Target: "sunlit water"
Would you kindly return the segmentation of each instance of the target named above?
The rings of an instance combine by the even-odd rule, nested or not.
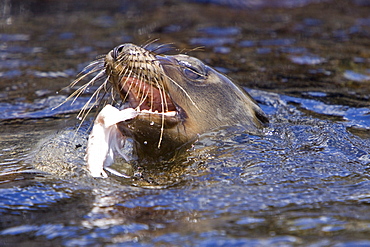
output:
[[[133,167],[120,165],[133,179],[123,179],[112,176],[107,179],[93,179],[86,174],[83,157],[91,118],[76,132],[79,122],[75,116],[94,89],[72,104],[68,103],[58,107],[70,92],[61,90],[69,83],[83,66],[102,52],[107,51],[120,42],[145,40],[118,21],[107,17],[90,17],[99,30],[94,34],[96,40],[87,47],[85,37],[72,28],[56,32],[58,24],[42,22],[42,18],[56,20],[41,14],[38,21],[44,24],[38,34],[28,33],[20,27],[9,25],[6,33],[0,35],[0,79],[0,118],[0,246],[30,246],[39,244],[45,246],[293,246],[301,245],[322,246],[370,246],[370,181],[370,163],[369,56],[364,49],[361,37],[369,34],[370,16],[355,16],[348,27],[317,36],[331,20],[304,16],[296,19],[291,9],[282,9],[283,13],[267,15],[255,24],[262,26],[268,20],[281,26],[273,30],[248,33],[251,27],[235,26],[224,19],[222,25],[214,21],[196,26],[189,31],[184,23],[163,22],[161,31],[155,31],[147,20],[137,19],[143,26],[140,32],[161,37],[166,42],[182,43],[186,39],[187,47],[206,46],[206,51],[196,55],[239,81],[248,78],[245,89],[257,100],[270,119],[270,124],[261,136],[253,136],[236,127],[225,128],[214,132],[204,133],[189,151],[175,163],[152,168],[132,162]],[[106,28],[117,25],[121,33],[107,38]],[[333,41],[336,47],[325,52],[321,50],[323,43]],[[211,5],[188,5],[193,8],[217,11]],[[297,37],[297,32],[314,42],[318,47]],[[289,37],[277,30],[286,27]],[[366,7],[358,2],[354,10]],[[31,29],[37,32],[36,24],[30,23]],[[339,40],[352,40],[340,46]],[[177,35],[179,29],[186,37]],[[8,17],[5,21],[17,21]],[[239,58],[240,51],[246,54]],[[224,60],[216,58],[224,55]]]

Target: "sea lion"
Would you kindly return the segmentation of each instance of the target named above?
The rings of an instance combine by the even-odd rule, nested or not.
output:
[[[245,130],[253,134],[257,133],[268,121],[267,116],[249,94],[233,83],[229,78],[202,62],[198,59],[184,54],[174,55],[161,55],[133,44],[123,44],[114,48],[104,57],[94,62],[87,67],[88,73],[99,72],[92,80],[76,91],[74,95],[78,95],[100,78],[104,78],[104,82],[94,94],[92,98],[97,96],[102,88],[112,85],[112,90],[119,95],[122,102],[126,102],[123,108],[133,108],[138,113],[133,117],[117,123],[116,126],[123,136],[132,138],[134,142],[134,149],[139,159],[143,161],[158,161],[171,159],[178,152],[196,140],[197,136],[202,133],[225,126],[243,126]],[[75,81],[73,85],[86,76],[85,75]]]

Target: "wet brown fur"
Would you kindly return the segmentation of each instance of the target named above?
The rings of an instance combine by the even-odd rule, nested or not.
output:
[[[92,107],[102,102],[101,97],[107,92],[111,93],[110,103],[118,101],[116,95],[124,102],[128,102],[129,106],[140,110],[145,109],[152,112],[143,111],[134,119],[119,123],[118,126],[123,135],[133,138],[135,142],[135,149],[139,159],[153,160],[170,159],[175,153],[194,141],[198,135],[207,131],[225,126],[243,126],[249,133],[257,133],[268,121],[266,116],[253,99],[243,90],[237,86],[228,78],[195,58],[183,54],[170,56],[159,55],[142,47],[131,44],[123,44],[110,51],[104,58],[100,58],[93,62],[85,68],[86,73],[73,82],[70,86],[74,86],[89,75],[95,75],[90,81],[75,91],[70,97],[77,97],[98,81],[103,81],[80,112],[80,116],[83,120]],[[163,113],[175,112],[177,116],[168,116]]]

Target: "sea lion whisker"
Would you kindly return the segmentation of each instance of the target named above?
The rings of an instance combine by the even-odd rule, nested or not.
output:
[[[164,74],[163,75],[177,86],[186,96],[191,102],[198,111],[201,112],[201,111],[196,104],[192,99],[190,96],[182,86],[181,86],[174,80],[168,76]]]
[[[164,85],[164,83],[160,77],[157,81],[158,86],[160,87],[163,92],[163,101],[162,103],[165,107],[166,108],[165,111],[168,111],[168,106],[167,97],[164,96],[168,94],[167,93],[163,85]]]
[[[98,108],[102,108],[107,105],[108,99],[106,99],[103,103],[103,100],[105,97],[107,93],[107,91],[104,91],[104,94],[103,92],[99,99],[97,98],[95,102],[99,102],[98,107]],[[99,112],[97,112],[94,114],[94,118],[96,118],[96,116],[97,116]],[[91,110],[93,108],[91,107],[89,111],[86,115],[87,116]],[[91,126],[93,123],[90,124],[90,125]],[[98,98],[98,95],[97,96]]]
[[[106,83],[104,83],[108,80],[106,78],[105,82],[102,83],[94,92],[90,98],[91,99],[97,96],[98,94],[99,96],[100,91],[106,87]]]
[[[151,50],[149,51],[155,55],[159,54],[156,52],[162,49],[168,49],[165,51],[159,53],[164,54],[166,52],[173,50],[177,49],[176,48],[174,44],[175,43],[167,43],[159,45],[158,46]]]
[[[94,67],[94,70],[92,70],[85,74],[81,76],[80,76],[69,84],[67,87],[66,87],[62,89],[71,88],[73,87],[82,80],[90,75],[99,71],[99,73],[102,72],[104,72],[100,75],[104,76],[105,69],[99,68],[95,69]],[[87,83],[91,83],[91,79],[90,81]]]
[[[111,87],[111,84],[110,84],[107,76],[106,78],[102,84],[104,85],[104,89],[106,90],[107,86],[110,87]]]
[[[94,66],[103,66],[104,68],[104,58],[100,58],[102,59],[98,59],[91,62],[83,68],[81,72],[80,71],[80,75],[82,73],[86,73],[84,72]]]
[[[126,74],[131,70],[133,70],[128,66],[126,66],[124,70],[123,68],[122,72],[121,70],[118,75],[119,79],[124,78],[122,77],[127,77]],[[117,65],[115,69],[118,69],[116,68],[120,65]]]
[[[142,46],[140,47],[144,49],[145,49],[150,45],[160,40],[159,38],[156,38],[150,41],[149,39],[147,43],[146,43]]]
[[[114,84],[117,88],[119,93],[120,92],[125,88],[127,82],[130,77],[132,70],[129,66],[126,66],[126,69],[119,72],[118,75],[118,82],[120,83]],[[126,78],[124,83],[121,83],[122,79],[122,78]],[[119,67],[119,64],[118,64],[113,68],[116,69]]]
[[[108,91],[104,91],[100,97],[100,99],[97,99],[97,102],[99,102],[98,108],[102,108],[108,104],[108,99],[108,97],[103,103],[103,99],[106,98],[106,93],[107,95]],[[96,116],[98,113],[97,111]],[[113,103],[111,102],[109,102],[109,103]]]
[[[105,66],[104,61],[95,61],[89,64],[85,67],[83,69],[77,76],[80,80],[91,74],[96,72],[97,71],[101,70],[105,70]]]
[[[95,81],[99,80],[104,77],[105,77],[105,71],[100,71],[95,77],[88,82],[81,86],[77,89],[71,94],[61,103],[55,107],[52,108],[52,110],[54,110],[64,104],[72,98],[74,98],[72,102],[71,101],[71,105],[74,104],[74,103],[81,94],[85,92],[88,87],[92,85]],[[74,87],[77,83],[83,79],[84,78],[79,78],[75,80],[68,86],[65,88],[70,88]],[[89,74],[96,72],[96,71],[92,72]],[[84,77],[86,77],[85,75]],[[64,87],[63,89],[65,89]]]
[[[151,97],[150,102],[150,107],[153,112],[154,102],[154,97]],[[154,95],[154,89],[152,85],[150,88],[150,94],[153,95]]]
[[[142,71],[141,69],[140,72],[137,76],[138,82],[139,80],[139,86],[138,84],[137,90],[140,95],[140,100],[138,106],[140,109],[140,106],[144,103],[146,98],[147,98],[148,94],[146,93],[145,95],[144,91],[145,87],[145,82],[143,82],[144,76],[143,72]]]
[[[123,75],[124,71],[123,69],[121,72],[119,68],[120,66],[118,63],[111,72],[110,75],[114,75],[112,71],[113,71],[114,70],[115,71],[119,71],[118,75],[119,77]]]
[[[198,51],[204,51],[205,47],[206,46],[200,46],[190,49],[185,49],[187,48],[181,49],[179,53],[188,54],[189,52]]]
[[[129,69],[129,68],[124,69],[126,70],[121,71],[118,75],[118,79],[121,80],[123,80],[121,79],[126,77],[127,78],[126,74],[128,73]]]
[[[95,82],[102,79],[106,77],[104,71],[101,71],[92,79],[86,83],[82,85],[77,89],[76,90],[73,94],[71,94],[69,98],[73,97],[77,95],[77,97],[76,97],[77,99],[79,95],[86,91],[88,87],[92,86]],[[75,101],[74,99],[73,103]]]
[[[73,99],[71,103],[71,105],[74,104],[74,103],[81,94],[83,94],[84,90],[85,92],[87,88],[88,88],[89,84],[84,84],[84,85],[77,89],[74,93],[69,96],[69,99],[73,97]],[[67,99],[68,101],[68,98]]]
[[[134,68],[139,69],[139,72],[134,74],[133,78],[137,79],[135,80],[140,82],[139,83],[138,87],[136,87],[138,94],[140,94],[140,97],[142,97],[143,91],[141,87],[142,87],[143,83],[142,79],[143,73],[143,71],[140,66],[141,65],[141,61],[137,60],[135,60],[133,65],[131,66]],[[141,103],[141,98],[137,107],[140,111],[140,107],[143,103],[142,101]],[[135,83],[131,83],[131,85],[130,86],[136,83],[135,81]],[[133,72],[133,69],[132,70]]]
[[[114,88],[115,87],[111,87],[110,89],[111,93],[110,91],[112,106],[114,103],[118,103],[116,101],[116,97],[117,93]]]
[[[154,93],[152,83],[152,76],[150,72],[149,64],[148,63],[144,63],[145,68],[143,68],[141,69],[142,79],[140,80],[144,81],[144,85],[147,84],[149,88],[149,90],[146,90],[146,92],[144,100],[146,100],[147,99],[149,94],[151,95],[150,100],[150,108],[153,112],[154,100]],[[146,72],[146,74],[143,73]]]
[[[83,93],[89,86],[93,85],[95,81],[99,80],[107,75],[105,75],[105,70],[103,71],[101,71],[97,74],[87,83],[83,85],[78,89],[75,91],[80,91],[80,93]]]
[[[106,78],[102,85],[104,86],[104,91],[105,91],[104,95],[106,95],[108,92],[109,91],[113,88],[111,84],[109,82],[108,78]],[[111,95],[111,92],[110,93]],[[113,97],[112,98],[113,100]]]
[[[118,60],[116,61],[118,62],[117,66],[120,66],[129,64],[129,58],[126,56],[119,56]]]
[[[137,75],[137,79],[139,82],[139,86],[137,88],[138,93],[139,91],[140,97],[140,101],[138,106],[140,110],[140,106],[144,104],[145,101],[148,96],[148,92],[145,93],[145,87],[146,83],[144,81],[145,77],[144,73],[144,69],[141,68],[139,71],[139,73]],[[137,63],[141,63],[139,60]]]
[[[138,105],[138,107],[139,107],[144,104],[145,100],[148,98],[149,92],[148,90],[146,93],[141,95],[140,101]]]
[[[163,114],[161,116],[161,125],[160,136],[157,148],[160,149],[161,144],[163,139],[164,129],[165,115]],[[161,102],[163,102],[163,100],[164,98],[164,102],[166,102],[166,108],[168,109],[167,103],[166,100],[165,96],[161,96]],[[162,103],[162,112],[163,113],[165,113],[164,108],[164,103]],[[161,90],[160,91],[161,93]],[[163,99],[162,98],[163,97]]]
[[[150,108],[153,112],[154,102],[154,96],[153,98],[154,92],[154,87],[152,86],[150,86],[150,95],[152,95],[152,97],[150,99]],[[150,82],[157,79],[156,78],[156,77],[152,75],[152,73],[150,69],[149,68],[149,64],[146,64],[147,69],[148,73],[147,78],[148,76],[148,81]],[[149,91],[148,92],[149,94]]]
[[[129,64],[130,59],[131,59],[130,55],[126,54],[120,54],[117,58],[117,62],[121,64]]]
[[[155,79],[156,86],[158,89],[158,91],[160,95],[161,104],[162,108],[162,113],[166,112],[164,110],[164,105],[166,102],[166,100],[164,96],[166,93],[164,89],[161,85],[158,79],[156,77]]]
[[[127,68],[127,69],[129,73],[130,74],[126,75],[128,73],[126,73],[121,77],[119,79],[120,82],[122,79],[122,78],[126,78],[125,79],[124,83],[118,84],[117,85],[119,92],[124,91],[124,86],[125,88],[127,81],[128,83],[130,76],[131,78],[132,70],[132,69]],[[125,101],[126,101],[126,100],[129,95],[129,93],[132,87],[132,84],[130,84],[128,90],[126,92],[125,97],[121,100]]]
[[[77,116],[78,120],[80,118],[81,121],[77,128],[75,133],[74,135],[75,137],[78,131],[79,130],[86,119],[86,118],[89,114],[95,105],[97,105],[96,102],[99,102],[99,105],[97,106],[101,106],[102,104],[102,99],[105,97],[106,93],[106,91],[100,98],[99,100],[97,99],[92,106],[87,109],[86,105],[91,101],[92,97],[90,97],[89,101],[84,105]],[[98,114],[98,112],[95,113],[94,117],[95,119]],[[94,124],[92,123],[91,122],[89,128]],[[102,105],[106,105],[107,101],[107,99],[104,104]]]
[[[120,71],[118,70],[116,69],[123,66],[121,65],[126,65],[126,60],[125,62],[126,58],[124,56],[123,58],[119,58],[118,63],[115,65],[114,70],[116,71]]]
[[[89,106],[91,102],[95,97],[99,95],[101,87],[100,89],[97,89],[84,105],[80,111],[77,117],[81,117],[86,110],[87,109],[89,108],[90,109],[94,107],[95,105],[96,99],[94,103],[90,108]]]
[[[120,83],[121,84],[117,85],[118,89],[119,92],[124,91],[124,89],[126,85],[129,80],[130,77],[125,75],[121,76],[120,75],[118,81],[120,81]],[[122,84],[122,82],[124,78],[124,82]],[[127,91],[129,91],[128,89]]]
[[[97,55],[97,56],[95,61],[102,60],[104,62],[106,55],[102,54],[103,55]],[[94,61],[93,60],[93,62],[94,62]]]
[[[101,90],[104,88],[104,84],[101,84],[95,91],[89,99],[84,105],[77,116],[77,118],[81,118],[83,115],[82,122],[86,119],[86,117],[94,106],[98,103],[95,102],[99,102],[98,98]],[[96,99],[92,106],[89,107],[89,106],[93,98],[97,98]],[[87,109],[87,113],[85,113],[86,111]]]
[[[104,65],[104,58],[100,58],[95,60],[94,60],[86,65],[82,70],[80,73],[84,73],[84,71],[85,71],[89,68],[97,64],[101,64]]]
[[[165,89],[162,87],[161,86],[158,80],[157,79],[155,80],[158,87],[157,86],[160,95],[161,103],[161,107],[162,113],[166,113],[165,112],[164,110],[165,104],[167,105],[167,103],[164,95],[166,94]],[[164,129],[164,124],[165,118],[164,114],[162,114],[161,117],[161,124],[160,135],[157,147],[159,150],[163,139]],[[168,108],[167,106],[166,107]]]

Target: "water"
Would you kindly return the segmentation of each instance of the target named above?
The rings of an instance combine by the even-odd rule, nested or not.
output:
[[[268,246],[370,246],[370,240],[370,181],[370,138],[369,79],[370,60],[368,45],[370,12],[367,1],[313,1],[299,1],[292,5],[290,1],[281,1],[278,10],[274,1],[262,1],[258,6],[248,5],[249,1],[209,1],[217,4],[201,4],[196,1],[158,1],[149,4],[145,1],[113,1],[102,4],[98,1],[81,1],[77,3],[62,1],[24,3],[17,1],[5,1],[1,6],[0,25],[0,246]],[[262,136],[252,136],[235,127],[203,134],[188,153],[173,164],[165,164],[161,167],[147,167],[141,164],[120,167],[135,178],[124,179],[112,176],[108,179],[93,179],[85,174],[83,158],[90,118],[76,134],[78,111],[93,92],[94,87],[72,105],[68,103],[56,108],[73,91],[64,89],[87,63],[121,43],[128,42],[143,44],[156,38],[201,59],[225,73],[251,93],[271,119]],[[53,168],[49,174],[37,173],[35,168]],[[192,49],[204,45],[203,50]]]

